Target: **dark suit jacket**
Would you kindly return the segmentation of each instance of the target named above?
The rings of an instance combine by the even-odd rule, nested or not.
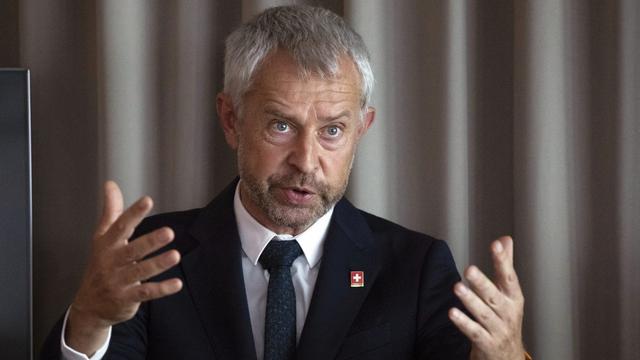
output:
[[[466,338],[456,329],[447,317],[448,308],[459,304],[452,292],[452,287],[459,277],[449,250],[444,242],[410,230],[359,210],[344,199],[336,204],[328,233],[315,289],[297,350],[297,359],[468,359],[470,345]],[[184,288],[178,294],[144,303],[134,318],[113,328],[107,359],[256,359],[241,265],[241,247],[233,209],[234,182],[205,208],[181,212],[156,215],[145,220],[135,232],[139,235],[163,226],[170,226],[177,236],[170,247],[178,249],[182,255],[181,264],[159,276],[155,280],[178,277],[184,281]],[[42,358],[59,358],[60,321],[52,332],[43,349]],[[350,288],[350,271],[364,271],[365,287]]]

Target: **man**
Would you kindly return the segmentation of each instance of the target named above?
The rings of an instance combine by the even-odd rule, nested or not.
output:
[[[106,182],[104,211],[94,238],[92,254],[82,283],[65,317],[52,332],[43,352],[43,357],[135,359],[387,359],[391,358],[456,359],[525,359],[521,336],[523,299],[512,263],[514,247],[510,238],[501,238],[491,245],[497,276],[495,285],[474,266],[464,273],[471,287],[462,284],[446,244],[356,209],[343,197],[358,143],[372,124],[376,111],[369,106],[373,78],[366,49],[360,37],[336,15],[320,8],[292,6],[269,9],[231,34],[226,43],[225,89],[217,98],[217,111],[227,142],[237,153],[239,177],[205,208],[144,218],[153,205],[146,196],[124,211],[122,196],[115,182]],[[466,309],[475,320],[458,309]]]

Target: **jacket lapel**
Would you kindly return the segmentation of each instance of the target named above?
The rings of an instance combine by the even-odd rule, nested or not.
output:
[[[256,360],[256,355],[249,315],[241,263],[242,253],[233,207],[236,180],[231,184],[199,214],[189,231],[196,241],[185,249],[181,265],[185,275],[186,288],[190,292],[207,334],[212,344],[216,358]],[[381,264],[371,231],[360,213],[344,198],[336,205],[324,248],[321,266],[308,313],[298,346],[297,359],[334,359],[346,335],[379,272]],[[365,276],[365,287],[350,287],[350,271],[363,271]]]
[[[331,359],[335,357],[368,292],[376,278],[381,266],[371,231],[360,213],[348,201],[343,199],[336,205],[324,248],[321,266],[311,302],[297,350],[297,359]],[[350,271],[364,271],[364,287],[350,287]]]
[[[241,247],[233,207],[233,198],[237,181],[234,181],[200,213],[189,231],[197,241],[193,249],[184,255],[181,265],[185,275],[186,286],[193,299],[207,334],[213,346],[216,359],[256,359],[256,355],[249,316],[241,262]]]

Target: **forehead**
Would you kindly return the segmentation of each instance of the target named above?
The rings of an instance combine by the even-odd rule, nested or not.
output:
[[[355,65],[346,55],[340,59],[338,70],[336,74],[323,76],[314,73],[304,76],[295,60],[287,52],[277,51],[268,57],[258,70],[246,97],[264,101],[281,102],[285,104],[313,103],[316,105],[346,103],[359,105],[361,94],[359,74],[356,69]]]

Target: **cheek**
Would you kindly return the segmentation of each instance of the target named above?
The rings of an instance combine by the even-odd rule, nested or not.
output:
[[[258,139],[246,139],[241,144],[238,156],[243,158],[239,159],[239,161],[243,166],[245,171],[250,171],[254,177],[266,178],[275,173],[276,173],[285,161],[285,151],[282,150],[269,145]]]
[[[349,176],[355,150],[354,146],[335,153],[329,153],[324,157],[323,166],[323,170],[327,178],[334,182],[339,183],[344,182],[345,178]]]

